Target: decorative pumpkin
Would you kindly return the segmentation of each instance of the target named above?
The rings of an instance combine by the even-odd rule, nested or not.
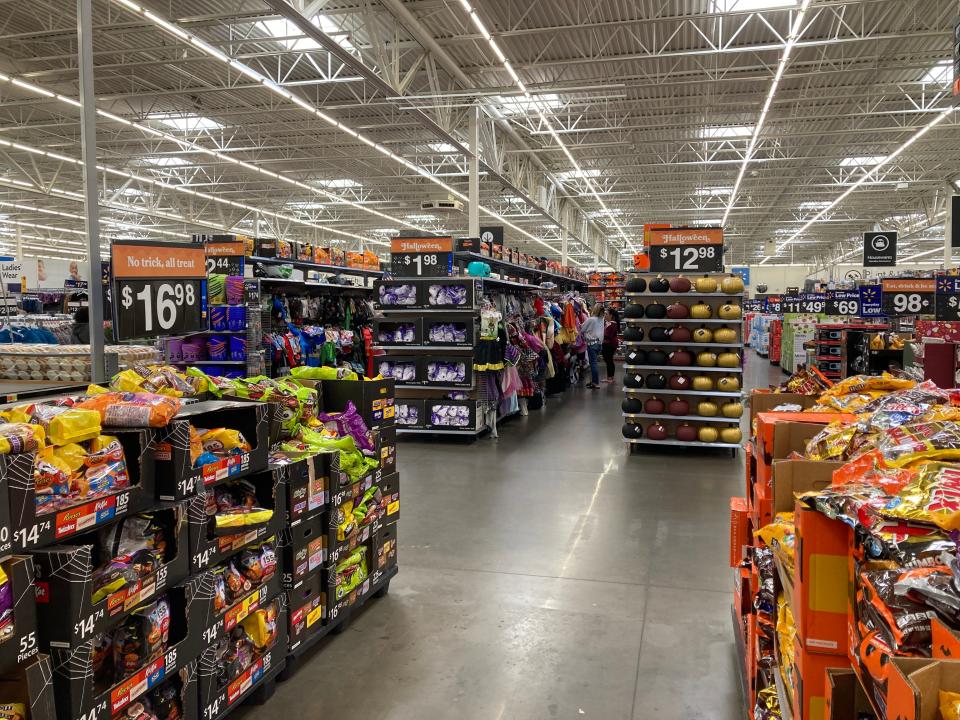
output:
[[[637,423],[627,422],[622,425],[622,434],[624,438],[631,439],[640,439],[643,435],[643,427]]]
[[[691,382],[690,377],[681,373],[677,373],[672,375],[669,381],[669,388],[676,391],[691,390]]]
[[[735,426],[723,428],[720,432],[720,438],[724,443],[737,444],[741,442],[742,438],[742,432],[740,428]]]
[[[689,328],[681,326],[676,326],[668,331],[670,342],[683,343],[688,342],[692,339],[692,334]]]
[[[658,421],[653,423],[652,423],[647,427],[646,434],[647,438],[649,439],[658,441],[667,439],[668,435],[666,427],[663,423]]]
[[[717,355],[716,365],[720,367],[731,368],[740,367],[740,357],[737,353],[729,352],[724,352]]]
[[[689,351],[683,350],[678,350],[670,354],[669,359],[669,364],[672,366],[677,366],[686,367],[692,365],[693,357]]]
[[[712,352],[702,352],[697,355],[696,362],[696,366],[707,367],[716,367],[718,360],[718,356]]]
[[[685,293],[689,292],[691,288],[691,281],[685,277],[681,275],[680,276],[673,278],[669,281],[669,285],[671,292],[678,293]]]
[[[646,333],[642,327],[634,326],[629,326],[624,329],[623,336],[624,342],[643,342]]]
[[[712,343],[714,340],[714,333],[710,330],[703,326],[702,326],[693,332],[692,336],[695,343]]]
[[[714,385],[713,381],[709,375],[698,375],[693,378],[692,385],[694,390],[702,392],[706,392],[714,390]]]
[[[678,397],[670,402],[667,409],[670,415],[679,416],[684,416],[689,415],[690,406],[686,400]]]
[[[636,389],[642,388],[644,384],[644,378],[639,372],[630,372],[625,374],[624,379],[624,383],[627,388]]]
[[[721,414],[725,417],[735,419],[742,417],[743,411],[742,403],[736,401],[732,401],[723,404],[721,407]]]
[[[655,279],[651,280],[649,284],[649,290],[653,293],[665,293],[669,291],[669,283],[662,275],[658,275]]]
[[[650,330],[649,337],[652,342],[670,342],[670,337],[668,329],[665,327],[656,326]]]
[[[677,427],[675,434],[678,441],[687,442],[692,442],[697,440],[697,429],[688,423],[684,423]]]
[[[744,292],[744,284],[742,278],[736,274],[731,274],[723,279],[720,284],[720,287],[723,292],[727,294],[736,294]]]
[[[629,415],[643,413],[644,411],[644,402],[638,398],[628,398],[623,399],[621,406],[622,412]]]
[[[707,443],[712,443],[717,441],[719,437],[719,433],[714,427],[708,426],[702,426],[698,432],[698,438],[700,442]]]
[[[697,303],[690,307],[689,312],[690,317],[696,319],[708,319],[712,317],[712,310],[709,305],[702,302]]]
[[[651,373],[646,376],[646,386],[650,389],[656,389],[654,390],[664,389],[667,385],[666,377],[662,373],[658,373]]]
[[[713,330],[713,335],[715,342],[725,344],[732,344],[736,343],[738,335],[735,330],[726,326],[722,326],[714,331]]]
[[[639,303],[629,303],[624,310],[624,317],[628,319],[640,319],[644,317],[645,313],[645,306]]]
[[[655,349],[647,352],[647,364],[658,366],[666,365],[668,361],[668,355],[663,351],[659,349]]]
[[[667,313],[667,307],[659,303],[654,302],[646,307],[645,316],[652,319],[662,319],[666,317]]]
[[[632,349],[625,354],[625,364],[629,366],[638,366],[647,364],[647,353],[640,349]]]
[[[705,400],[698,403],[697,408],[697,414],[703,417],[715,417],[719,411],[717,404],[709,400]]]
[[[682,303],[674,303],[667,307],[666,315],[669,319],[676,320],[687,319],[690,315],[690,309]]]
[[[643,406],[645,414],[658,415],[664,414],[666,407],[663,401],[655,396],[647,399]]]
[[[647,287],[647,282],[645,278],[637,276],[631,276],[626,282],[625,287],[625,291],[629,293],[641,293],[646,291]]]
[[[734,376],[722,376],[717,382],[716,390],[723,392],[738,392],[740,389],[740,382],[738,378]]]
[[[727,303],[718,308],[718,317],[725,320],[734,320],[742,318],[742,308],[736,304]]]
[[[697,292],[706,294],[710,293],[714,293],[717,291],[718,285],[717,281],[713,278],[705,274],[704,276],[696,280],[695,287]]]

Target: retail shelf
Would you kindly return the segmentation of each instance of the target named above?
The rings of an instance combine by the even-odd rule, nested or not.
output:
[[[171,362],[172,365],[221,365],[228,364],[232,365],[236,364],[241,365],[246,365],[248,361],[225,360],[221,361],[211,360],[202,360],[198,361],[183,361]]]
[[[815,344],[817,345],[838,346],[842,344],[839,340],[814,340]]]
[[[641,444],[682,447],[713,448],[738,449],[742,446],[738,443],[723,443],[719,442],[713,443],[708,443],[696,441],[687,442],[667,439],[663,440],[654,440],[646,438],[632,439],[623,438],[624,442],[632,444]]]
[[[558,282],[567,283],[585,289],[589,284],[585,281],[549,271],[532,268],[523,265],[519,265],[473,252],[458,252],[454,254],[456,260],[477,261],[485,262],[493,269],[501,269],[505,272],[516,275],[526,275]]]
[[[267,284],[282,285],[290,285],[301,286],[311,288],[318,288],[344,290],[348,290],[373,291],[373,287],[358,285],[333,283],[311,282],[287,278],[278,278],[260,277],[258,279]]]
[[[464,313],[475,314],[479,308],[468,308],[449,306],[443,306],[441,307],[422,308],[412,307],[388,307],[390,308],[379,307],[378,311],[385,313],[394,313],[410,315],[417,315],[423,313]]]
[[[742,392],[699,391],[689,390],[674,390],[667,387],[658,389],[650,388],[629,388],[624,386],[622,389],[625,394],[650,394],[677,395],[702,396],[719,397],[742,398]]]
[[[737,662],[737,674],[741,689],[741,700],[746,712],[745,713],[747,717],[752,716],[753,711],[752,707],[746,708],[749,692],[746,677],[747,670],[745,629],[740,616],[735,605],[730,604],[732,625],[734,633]]]
[[[446,435],[476,436],[490,428],[484,427],[477,430],[470,428],[455,430],[443,430],[428,428],[405,428],[397,427],[397,434],[423,434]]]
[[[666,342],[644,341],[622,341],[621,344],[630,346],[651,347],[681,347],[688,348],[711,347],[740,348],[744,347],[744,344],[730,343],[696,343],[692,341],[688,342]]]
[[[540,286],[533,284],[491,277],[477,277],[476,279],[485,283],[507,287],[513,287],[527,289],[534,289],[539,290]]]
[[[742,320],[739,318],[730,320],[718,319],[714,318],[708,319],[696,319],[692,318],[676,319],[665,318],[656,319],[652,318],[624,318],[623,321],[627,323],[689,323],[712,324],[739,324]]]
[[[182,337],[189,337],[193,336],[217,334],[220,335],[246,335],[248,330],[224,330],[226,331],[213,330],[204,330],[186,333]]]
[[[354,275],[365,277],[382,277],[383,271],[322,264],[317,263],[286,258],[272,258],[257,256],[252,256],[247,258],[248,261],[276,265],[291,265],[298,268],[305,269],[311,269],[326,273]]]
[[[474,350],[474,346],[466,345],[414,345],[400,344],[388,345],[374,344],[371,349],[378,350],[417,350],[430,351],[434,350],[443,351],[453,350],[462,351],[470,351]]]
[[[612,290],[625,288],[625,284],[617,284],[613,285],[589,285],[587,290]]]
[[[645,370],[650,369],[654,370],[695,371],[738,373],[744,372],[742,367],[731,368],[713,367],[687,366],[657,365],[624,365],[624,368],[630,370]]]
[[[624,418],[633,419],[661,419],[681,421],[702,422],[731,423],[739,423],[741,418],[712,417],[694,416],[687,415],[678,416],[667,414],[652,414],[640,413],[636,414],[628,413],[622,413]]]
[[[473,385],[469,386],[446,385],[424,384],[402,384],[398,383],[394,386],[399,389],[403,388],[408,389],[460,391],[469,391],[474,389]]]
[[[720,292],[708,293],[700,293],[693,291],[687,293],[665,292],[661,293],[649,292],[626,292],[625,295],[629,298],[647,297],[656,298],[661,298],[666,297],[680,299],[718,298],[739,299],[743,299],[743,294],[732,294]]]

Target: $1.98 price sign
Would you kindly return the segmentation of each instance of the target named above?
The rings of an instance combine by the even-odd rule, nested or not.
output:
[[[206,260],[204,247],[188,243],[139,243],[125,241],[112,244],[114,333],[117,340],[137,339],[182,334],[202,330],[205,325],[206,295]]]
[[[719,228],[657,228],[648,230],[650,270],[654,272],[702,272],[706,273],[723,271],[723,230]]]
[[[935,311],[935,299],[936,281],[932,279],[919,279],[893,278],[881,280],[882,294],[882,305],[884,314],[888,316],[933,315]]]
[[[452,238],[392,238],[391,243],[391,272],[394,277],[448,277],[452,274],[453,246]]]

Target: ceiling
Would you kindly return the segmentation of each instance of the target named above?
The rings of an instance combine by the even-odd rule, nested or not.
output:
[[[820,263],[856,259],[857,238],[878,223],[904,232],[907,257],[937,256],[950,183],[960,172],[960,127],[949,108],[951,36],[956,0],[492,0],[93,0],[93,49],[103,247],[112,238],[186,239],[194,232],[233,231],[383,250],[392,234],[411,229],[467,234],[467,212],[424,212],[421,201],[467,197],[471,115],[476,117],[479,142],[481,224],[506,224],[508,245],[584,265],[617,265],[641,245],[643,223],[725,224],[728,263]],[[75,2],[67,0],[0,1],[0,253],[13,251],[17,232],[26,254],[82,258],[85,246]]]

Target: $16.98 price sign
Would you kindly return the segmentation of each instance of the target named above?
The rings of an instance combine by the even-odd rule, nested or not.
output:
[[[936,281],[932,279],[917,279],[894,278],[881,280],[882,294],[882,305],[884,314],[890,316],[927,315],[933,315],[935,311],[935,299]]]
[[[137,243],[130,241],[120,241],[112,245],[114,332],[116,340],[134,339],[183,334],[204,329],[205,324],[206,296],[206,261],[204,247],[188,243]]]
[[[392,238],[391,243],[391,272],[394,277],[448,277],[452,274],[453,244],[452,238]]]
[[[657,228],[648,230],[650,270],[654,272],[693,272],[715,273],[723,271],[723,228]]]

